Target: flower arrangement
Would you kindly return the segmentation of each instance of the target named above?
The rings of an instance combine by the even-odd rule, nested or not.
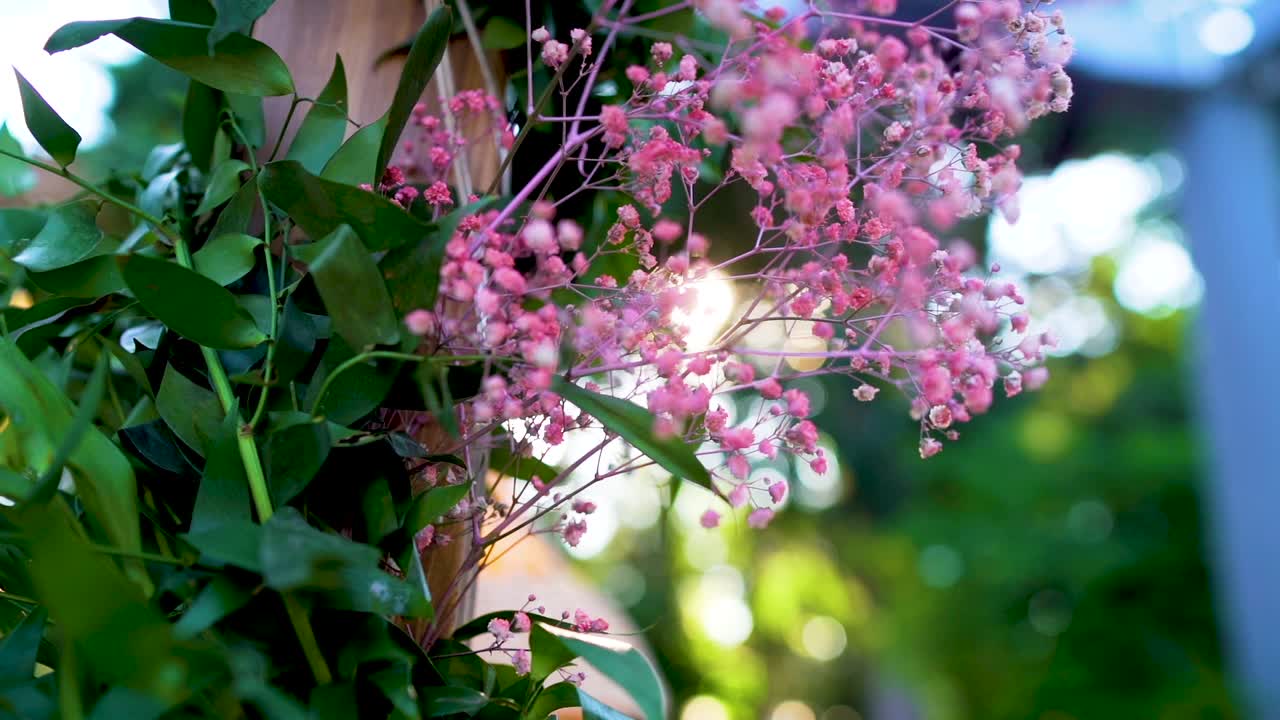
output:
[[[478,43],[477,13],[462,0],[433,12],[408,48],[402,79],[386,115],[347,137],[346,76],[340,60],[318,98],[300,98],[281,58],[243,31],[272,4],[173,2],[174,18],[69,23],[49,38],[49,52],[67,51],[111,33],[190,77],[182,144],[157,147],[138,170],[95,185],[71,171],[80,138],[19,74],[27,124],[51,163],[0,147],[1,154],[77,183],[86,193],[60,206],[0,211],[0,248],[12,300],[0,319],[0,489],[4,497],[0,703],[23,717],[242,717],[431,717],[449,715],[538,718],[574,705],[596,718],[620,715],[580,690],[579,658],[621,684],[649,719],[665,715],[662,685],[640,653],[608,635],[608,619],[527,601],[517,611],[462,618],[468,592],[500,543],[543,533],[575,546],[590,529],[594,488],[647,472],[703,493],[707,529],[739,513],[751,528],[765,528],[789,493],[786,481],[753,481],[752,464],[790,459],[822,474],[829,464],[798,377],[847,375],[853,400],[870,402],[886,387],[907,395],[925,459],[990,406],[998,383],[1008,396],[1043,384],[1045,335],[1029,334],[1018,288],[977,265],[974,249],[943,237],[957,222],[993,209],[1016,217],[1019,149],[1008,140],[1037,118],[1069,107],[1071,42],[1060,14],[1015,0],[944,1],[922,18],[898,19],[895,0],[812,1],[797,12],[729,0],[673,0],[643,11],[631,0],[599,1],[584,28],[545,26],[526,8],[513,8],[526,64],[506,103],[492,89],[459,91],[432,108],[419,102],[454,33]],[[706,35],[646,41],[644,61],[618,66],[611,54],[676,14],[695,18]],[[726,285],[746,301],[725,309],[723,326],[697,327],[699,302]],[[707,219],[732,194],[751,238],[718,238]],[[477,143],[499,148],[503,166],[486,184],[466,159]],[[530,165],[521,153],[534,128],[552,128],[560,144]],[[284,128],[267,133],[260,98],[293,96]],[[599,211],[574,214],[589,197]],[[305,105],[291,143],[285,133]]]

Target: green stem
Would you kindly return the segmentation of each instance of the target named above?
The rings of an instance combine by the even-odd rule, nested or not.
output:
[[[317,642],[312,628],[307,617],[306,612],[296,597],[290,594],[282,594],[282,598],[291,623],[300,642],[306,659],[318,685],[326,685],[332,682],[332,676]]]
[[[265,412],[272,382],[271,377],[273,369],[279,331],[280,314],[278,292],[271,248],[272,237],[271,212],[259,182],[256,186],[259,202],[263,209],[264,240],[263,251],[267,274],[269,294],[272,302],[269,320],[269,339],[263,367],[263,385],[255,408],[248,422],[248,427],[251,432],[257,426]],[[260,169],[253,148],[236,122],[233,116],[229,115],[226,121],[240,141],[248,149],[247,155],[253,175],[256,179]],[[276,146],[277,150],[300,99],[295,96]]]
[[[271,516],[273,511],[260,456],[250,428],[243,424],[237,434],[237,445],[247,476],[253,501],[261,522],[266,522]],[[231,384],[222,363],[215,350],[201,345],[201,351],[207,367],[211,384],[224,412],[229,414],[235,410],[236,402]],[[193,269],[193,263],[189,249],[184,239],[179,238],[175,245],[176,257],[179,264],[188,269]]]
[[[307,99],[301,98],[295,94],[292,101],[273,148],[267,162],[273,161],[276,157],[282,146],[286,132],[291,123],[293,117],[298,106]]]

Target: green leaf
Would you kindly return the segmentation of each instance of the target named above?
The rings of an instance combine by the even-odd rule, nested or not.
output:
[[[110,689],[98,700],[87,720],[113,720],[126,717],[130,720],[155,720],[163,715],[173,703],[161,701],[149,694],[123,686],[118,686]]]
[[[309,173],[319,174],[342,144],[347,124],[347,87],[344,67],[340,56],[337,56],[329,80],[302,122],[285,158],[296,161]]]
[[[402,362],[390,360],[364,362],[347,369],[330,385],[323,399],[314,397],[325,378],[341,364],[356,354],[338,335],[330,340],[323,358],[321,368],[316,374],[308,388],[306,402],[315,414],[342,425],[351,424],[380,405],[394,384]]]
[[[128,461],[115,444],[89,424],[97,407],[96,403],[86,403],[84,412],[76,413],[67,397],[8,339],[0,339],[0,410],[12,422],[4,434],[7,440],[15,435],[22,457],[37,475],[49,472],[61,453],[76,483],[76,491],[86,504],[90,515],[105,531],[108,537],[123,549],[135,552],[140,549],[135,475]],[[67,452],[67,441],[79,435],[78,442]]]
[[[399,527],[395,509],[395,504],[385,477],[377,477],[366,487],[362,499],[362,508],[367,542],[376,546],[385,537]]]
[[[34,676],[37,655],[47,619],[47,609],[38,606],[28,614],[17,627],[13,628],[0,642],[0,686],[7,686],[31,680]]]
[[[665,715],[666,702],[663,687],[652,664],[634,647],[610,637],[594,634],[585,634],[539,623],[534,626],[530,641],[535,669],[546,670],[548,664],[562,663],[565,655],[582,658],[599,672],[616,682],[634,699],[647,720],[661,720]],[[540,665],[538,657],[541,652],[551,656]],[[557,644],[565,650],[560,652],[555,648]]]
[[[191,516],[190,533],[196,535],[224,526],[237,527],[252,523],[248,483],[237,441],[240,423],[238,402],[234,404],[206,445],[206,460]],[[257,552],[255,546],[251,554],[256,562]]]
[[[5,156],[0,156],[0,195],[7,196],[21,195],[35,187],[37,179],[33,168],[25,163],[13,158]],[[22,147],[13,136],[5,123],[0,123],[0,150],[21,156],[25,156]]]
[[[256,262],[255,249],[263,243],[259,238],[240,233],[228,233],[215,237],[193,255],[193,264],[196,271],[221,285],[227,285],[239,279],[252,270]]]
[[[503,50],[521,46],[526,42],[526,35],[523,27],[508,18],[500,16],[494,16],[486,24],[481,34],[482,44],[486,50]]]
[[[293,412],[285,414],[283,418],[272,418],[275,427],[269,435],[263,449],[263,456],[272,504],[278,506],[287,503],[306,488],[324,463],[331,449],[329,434],[326,426],[307,413]]]
[[[266,121],[262,97],[233,93],[228,93],[225,98],[240,133],[234,137],[238,141],[242,140],[253,148],[262,148],[266,141]]]
[[[452,24],[452,10],[446,5],[440,5],[428,18],[415,37],[402,71],[392,103],[386,114],[387,126],[380,143],[374,177],[380,178],[393,153],[414,106],[418,103],[427,84],[442,59],[447,46]]]
[[[196,216],[203,215],[211,211],[231,198],[241,187],[240,173],[249,170],[249,165],[241,160],[233,159],[228,159],[219,163],[213,170],[208,179],[206,190],[195,212]]]
[[[199,344],[216,349],[237,349],[254,347],[267,339],[248,313],[237,304],[234,296],[211,279],[172,262],[136,254],[118,257],[125,282],[144,308],[173,331]]]
[[[103,234],[96,224],[96,218],[102,205],[101,201],[86,199],[67,203],[56,207],[50,215],[47,222],[23,250],[13,257],[14,261],[32,271],[46,271],[71,265],[96,253],[103,241]]]
[[[192,81],[189,86],[182,115],[183,142],[191,155],[192,163],[203,172],[207,172],[212,165],[214,151],[219,130],[222,100],[221,92],[203,83]]]
[[[552,390],[600,421],[606,428],[616,433],[638,450],[681,479],[695,482],[707,488],[711,487],[709,473],[697,458],[692,448],[677,438],[659,438],[653,432],[653,417],[646,409],[627,400],[599,394],[573,384],[560,376],[554,376]]]
[[[219,621],[247,604],[252,597],[252,590],[234,582],[227,576],[220,575],[214,577],[191,602],[187,610],[174,626],[174,635],[180,639],[189,639],[212,627]]]
[[[115,258],[111,255],[97,255],[68,266],[45,272],[30,272],[27,277],[37,286],[49,293],[70,298],[96,298],[124,291],[126,287]]]
[[[213,392],[193,382],[169,364],[165,368],[156,400],[156,407],[161,417],[179,439],[201,454],[206,456],[208,441],[216,435],[222,422],[223,415],[221,405]]]
[[[221,210],[213,228],[210,233],[210,237],[216,238],[222,235],[232,233],[247,234],[258,204],[257,177],[251,177]]]
[[[376,181],[375,170],[378,150],[386,128],[386,116],[361,128],[345,141],[325,164],[320,176],[324,179],[353,186],[364,184],[372,184]]]
[[[217,567],[226,564],[259,573],[263,571],[262,556],[262,545],[265,533],[262,526],[247,519],[238,521],[229,521],[198,531],[194,531],[181,536],[201,553],[201,563]]]
[[[415,497],[404,518],[403,525],[410,534],[415,534],[427,525],[435,523],[457,505],[471,491],[468,483],[454,485],[447,485],[434,488]]]
[[[420,692],[420,701],[427,717],[438,717],[459,714],[473,716],[489,703],[489,697],[480,691],[458,686],[423,687]]]
[[[569,664],[578,656],[570,650],[554,635],[549,630],[550,626],[545,626],[541,623],[535,622],[532,626],[530,634],[531,662],[531,674],[535,681],[539,684],[557,670]]]
[[[418,617],[431,616],[431,606],[421,587],[389,575],[380,568],[381,552],[373,547],[353,542],[337,535],[323,532],[309,525],[296,509],[284,506],[263,527],[261,555],[262,572],[267,585],[281,591],[307,591],[316,593],[322,604],[339,609]]]
[[[248,32],[252,23],[264,14],[273,4],[275,0],[212,0],[217,13],[213,29],[209,32],[208,43],[209,51],[213,53],[215,45],[234,32]]]
[[[399,664],[373,672],[368,679],[383,692],[383,694],[390,702],[394,711],[388,716],[397,720],[420,720],[419,706],[412,680],[412,668],[406,664]]]
[[[15,67],[14,72],[16,77],[23,105],[24,115],[28,128],[37,141],[52,158],[65,168],[74,161],[81,137],[48,103],[20,72]]]
[[[341,225],[319,243],[322,249],[309,268],[330,317],[334,330],[354,348],[393,344],[400,339],[400,326],[383,280],[371,256],[348,225]]]
[[[328,235],[344,224],[351,226],[369,251],[380,251],[419,241],[428,236],[434,226],[417,219],[390,200],[375,193],[312,175],[295,161],[280,161],[267,164],[260,173],[259,182],[267,200],[285,212],[313,239]]]
[[[73,22],[63,26],[51,36],[45,46],[46,52],[55,53],[84,45],[106,34],[114,34],[156,60],[177,70],[202,83],[223,91],[256,96],[288,95],[294,92],[294,85],[286,65],[277,54],[266,45],[238,33],[230,34],[215,46],[211,54],[208,49],[209,27],[194,24],[138,17],[130,19]]]

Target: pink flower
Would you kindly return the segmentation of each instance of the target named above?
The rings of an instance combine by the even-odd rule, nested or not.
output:
[[[512,656],[513,665],[517,675],[522,676],[528,675],[531,669],[531,658],[530,651],[526,649],[518,649]]]
[[[774,511],[767,508],[758,508],[749,514],[747,520],[748,526],[754,529],[762,529],[768,526],[774,516]]]
[[[587,525],[585,520],[577,520],[566,524],[562,532],[563,537],[566,543],[572,547],[577,547],[581,540],[587,529]]]
[[[496,643],[500,644],[510,638],[511,634],[510,629],[510,622],[506,620],[498,618],[494,618],[488,624],[487,628],[489,633],[493,635]]]
[[[526,613],[519,611],[514,614],[513,620],[511,624],[511,628],[514,632],[521,633],[529,632],[531,628],[531,620]]]
[[[768,492],[773,503],[776,504],[780,504],[787,494],[787,484],[783,481],[777,481],[768,485]]]
[[[712,509],[707,509],[700,517],[699,521],[702,527],[708,529],[716,528],[720,524],[721,516],[718,512]]]
[[[760,382],[757,387],[762,397],[770,400],[779,399],[782,395],[782,387],[777,379],[770,377]]]
[[[432,312],[425,310],[420,309],[412,311],[406,315],[404,321],[407,329],[413,334],[422,337],[433,335],[435,333],[437,325],[435,316]]]

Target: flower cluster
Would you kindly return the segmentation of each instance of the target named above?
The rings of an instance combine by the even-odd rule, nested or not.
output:
[[[594,506],[577,495],[597,483],[656,462],[637,453],[607,464],[598,459],[615,434],[608,424],[552,392],[557,374],[590,391],[629,400],[647,410],[654,438],[690,446],[710,473],[710,489],[728,508],[743,508],[750,527],[766,527],[789,492],[785,481],[753,479],[752,464],[787,456],[821,474],[829,468],[808,397],[790,381],[814,375],[846,375],[856,401],[871,402],[884,387],[906,394],[921,434],[919,454],[927,459],[959,436],[958,427],[990,408],[997,385],[1010,397],[1048,379],[1039,362],[1053,337],[1027,334],[1022,294],[993,268],[977,267],[974,248],[946,236],[963,220],[991,210],[1016,218],[1019,147],[1009,140],[1040,116],[1068,109],[1073,87],[1063,68],[1073,50],[1061,16],[1011,0],[951,1],[921,20],[898,19],[895,0],[855,0],[832,10],[814,1],[804,12],[758,11],[737,0],[693,0],[692,5],[729,40],[721,52],[681,39],[652,43],[646,62],[624,70],[630,93],[592,114],[585,113],[603,58],[624,30],[667,12],[630,17],[602,11],[588,29],[533,31],[530,52],[556,74],[563,106],[579,112],[542,120],[563,125],[563,144],[513,196],[461,217],[445,248],[438,304],[410,314],[407,321],[427,352],[486,357],[482,389],[463,408],[464,435],[478,448],[502,445],[516,457],[542,454],[581,435],[604,440],[575,447],[554,477],[536,476],[487,516],[480,544],[504,538],[517,527],[559,533],[570,546],[580,542]],[[430,115],[420,115],[428,160],[407,169],[430,188],[447,182],[461,142]],[[693,316],[709,287],[727,283],[744,299],[707,342],[693,343]],[[593,237],[560,207],[574,194],[620,192],[614,217]],[[750,231],[748,239],[714,237],[700,219],[719,196],[731,194],[747,203],[738,225]],[[450,104],[450,112],[492,113],[493,99],[467,93]],[[580,189],[563,198],[548,197],[549,182],[563,171],[579,174]],[[719,525],[724,507],[716,504],[700,517],[704,528]],[[406,186],[389,177],[382,191],[411,202]]]

